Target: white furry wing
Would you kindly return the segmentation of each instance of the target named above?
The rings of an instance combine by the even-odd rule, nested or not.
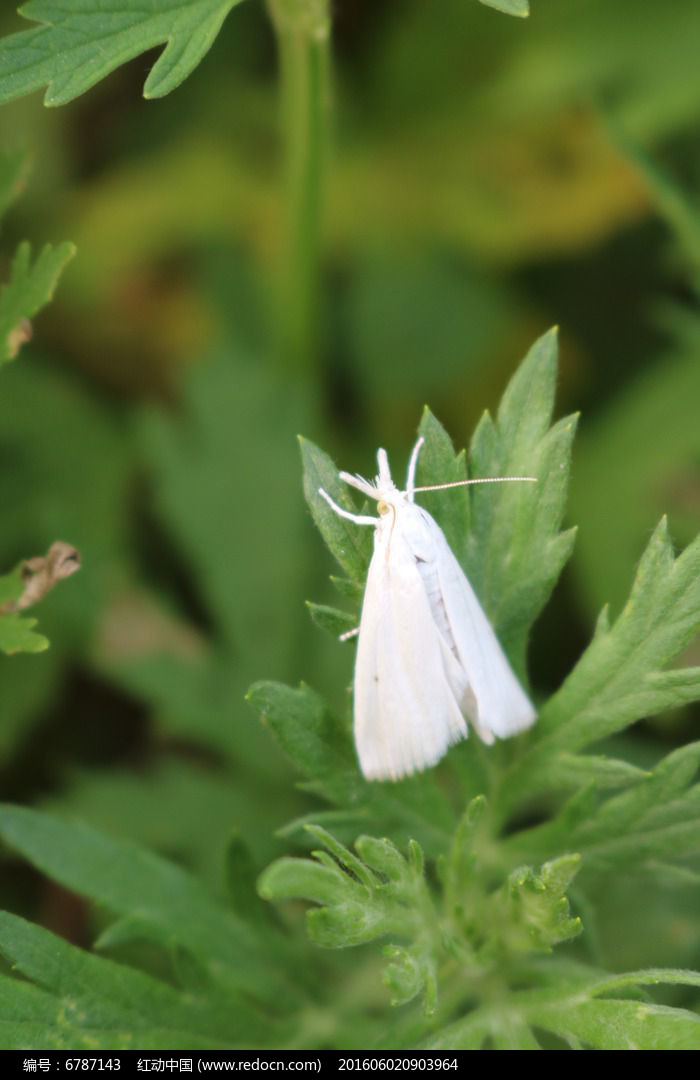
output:
[[[519,683],[469,582],[451,550],[441,529],[426,511],[420,510],[429,523],[435,547],[441,598],[457,656],[468,682],[474,700],[467,711],[479,735],[487,742],[493,741],[493,735],[504,738],[529,728],[537,716],[532,704]]]
[[[455,687],[462,688],[463,677],[459,664],[437,626],[412,542],[404,527],[404,511],[399,512],[392,528],[378,529],[365,590],[355,668],[354,689],[355,742],[362,771],[366,779],[396,779],[433,765],[444,755],[450,745],[468,734]]]

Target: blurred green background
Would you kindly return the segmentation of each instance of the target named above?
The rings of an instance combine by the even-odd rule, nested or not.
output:
[[[604,602],[619,612],[643,546],[661,513],[668,512],[676,546],[687,544],[700,523],[700,66],[700,7],[695,0],[534,0],[529,21],[510,19],[468,0],[340,0],[334,5],[316,347],[292,370],[279,355],[277,288],[285,216],[276,43],[263,5],[250,0],[232,12],[211,52],[185,85],[164,100],[145,103],[140,92],[153,56],[139,58],[64,109],[46,110],[38,94],[0,110],[0,144],[6,153],[26,149],[32,161],[22,197],[5,217],[1,247],[5,270],[18,240],[76,242],[79,251],[20,358],[1,374],[0,567],[7,569],[61,538],[82,551],[83,571],[49,596],[36,613],[53,646],[45,655],[0,658],[0,796],[78,815],[106,830],[133,836],[196,869],[218,888],[225,844],[240,835],[259,867],[288,845],[274,831],[313,806],[242,697],[255,678],[305,679],[345,709],[353,655],[310,624],[303,600],[330,600],[330,562],[303,502],[296,434],[302,432],[328,449],[343,468],[372,475],[376,446],[386,446],[400,478],[426,401],[461,446],[484,408],[493,408],[517,363],[537,334],[559,323],[562,349],[559,411],[583,410],[574,459],[569,522],[580,526],[574,557],[531,643],[534,694],[556,688],[583,647]],[[79,941],[88,940],[82,904],[9,858],[0,885],[0,903]],[[692,717],[687,711],[640,727],[626,754],[643,763],[690,736]],[[680,902],[674,941],[659,940],[648,963],[687,963],[700,943],[700,929]],[[629,964],[626,936],[603,927],[611,967]],[[27,25],[5,10],[0,33]]]

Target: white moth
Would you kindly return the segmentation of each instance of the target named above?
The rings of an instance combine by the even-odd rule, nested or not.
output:
[[[354,737],[361,770],[367,780],[399,779],[438,763],[452,743],[468,736],[466,719],[488,745],[532,726],[536,712],[512,670],[474,592],[434,518],[413,500],[416,492],[435,488],[415,488],[416,465],[424,440],[420,438],[411,453],[405,492],[398,490],[392,480],[385,450],[378,450],[379,473],[374,483],[341,471],[340,478],[377,502],[378,518],[351,513],[335,503],[322,488],[319,492],[337,514],[359,525],[374,525],[374,550],[368,573],[361,616],[354,677]],[[496,480],[464,481],[437,488]],[[519,477],[504,480],[533,480]]]

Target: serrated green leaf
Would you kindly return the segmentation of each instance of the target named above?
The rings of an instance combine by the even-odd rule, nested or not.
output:
[[[417,432],[426,440],[418,458],[418,486],[425,486],[456,482],[467,479],[466,454],[462,451],[455,455],[451,440],[442,426],[426,405]],[[469,525],[469,488],[421,493],[419,500],[439,522],[451,547],[457,558],[463,561],[465,555]]]
[[[526,641],[529,629],[545,603],[572,548],[575,531],[559,532],[565,504],[571,446],[578,418],[566,417],[549,429],[553,406],[557,365],[557,337],[554,329],[536,341],[504,392],[496,422],[485,414],[474,433],[469,454],[469,470],[471,477],[535,476],[538,483],[513,483],[470,487],[471,519],[466,558],[466,571],[505,649],[520,674],[524,674]]]
[[[358,587],[364,585],[372,547],[372,535],[369,527],[360,527],[336,514],[319,493],[319,488],[323,488],[339,505],[352,512],[358,512],[346,485],[339,478],[339,471],[331,459],[321,450],[308,440],[300,437],[299,441],[302,458],[304,495],[315,522],[328,547],[351,579]]]
[[[22,652],[31,653],[36,653],[44,651],[49,648],[49,642],[46,637],[35,632],[33,628],[37,623],[36,619],[13,613],[0,616],[0,650],[6,654],[11,655]]]
[[[9,656],[21,652],[36,653],[49,649],[49,640],[32,629],[37,623],[37,619],[12,612],[2,613],[2,606],[12,604],[19,599],[24,590],[24,582],[21,575],[21,568],[17,567],[9,573],[0,577],[0,650]]]
[[[330,579],[337,591],[342,595],[356,601],[361,601],[363,594],[364,582],[360,583],[343,578],[334,575],[330,575]]]
[[[530,13],[529,4],[529,0],[480,0],[481,3],[503,13],[522,18],[528,17]]]
[[[41,928],[6,912],[0,912],[0,952],[30,984],[0,976],[0,1042],[5,1049],[21,1045],[22,1035],[32,1028],[41,1047],[72,1049],[80,1048],[131,1049],[186,1047],[216,1048],[244,1042],[251,1037],[251,1025],[261,1038],[272,1036],[271,1024],[247,1004],[232,1018],[231,1003],[211,995],[206,998],[178,991],[148,975],[77,948]]]
[[[241,0],[190,0],[185,5],[179,0],[143,0],[136,5],[130,0],[103,0],[97,5],[91,0],[73,0],[69,7],[59,0],[29,0],[19,11],[24,17],[42,25],[10,35],[0,42],[0,104],[47,86],[44,102],[48,107],[65,104],[86,91],[116,68],[155,46],[166,45],[147,78],[144,88],[145,98],[161,97],[177,87],[196,67],[212,45],[227,14]]]
[[[594,783],[598,789],[610,789],[631,786],[652,775],[647,771],[622,760],[618,760],[600,755],[581,755],[562,753],[553,757],[550,763],[551,774],[548,778],[547,787],[557,788],[580,787]]]
[[[415,850],[408,862],[390,841],[367,836],[360,837],[355,843],[360,859],[323,829],[307,825],[307,830],[335,856],[333,860],[323,852],[313,852],[315,860],[282,858],[266,869],[260,877],[258,887],[261,896],[266,899],[307,899],[322,906],[306,913],[309,935],[318,944],[328,948],[341,948],[365,943],[386,935],[414,941],[408,948],[393,945],[384,951],[391,961],[385,972],[385,979],[397,1001],[407,1001],[424,989],[426,1009],[433,1010],[436,992],[434,951],[440,947],[439,934],[431,929],[435,914],[422,872],[417,874]]]
[[[339,637],[357,627],[356,616],[329,606],[307,601],[306,605],[313,621],[318,627],[326,631],[335,637]]]
[[[509,383],[503,395],[498,409],[496,425],[503,452],[509,455],[520,456],[527,453],[547,432],[553,411],[557,363],[558,341],[558,329],[554,327],[535,342]]]
[[[297,690],[271,681],[253,684],[245,698],[251,706],[272,729],[285,752],[304,775],[318,781],[330,798],[343,800],[356,785],[357,770],[349,734],[331,714],[323,700],[310,688],[302,684]]]
[[[540,826],[515,834],[505,842],[507,849],[530,858],[565,847],[573,847],[585,854],[586,869],[598,868],[603,865],[641,863],[652,857],[670,858],[700,851],[700,786],[689,787],[700,763],[700,743],[692,743],[666,756],[652,772],[629,789],[597,805],[591,789],[569,801],[557,816]]]
[[[700,536],[675,560],[664,518],[654,532],[638,568],[628,603],[609,631],[599,625],[596,636],[562,686],[541,711],[531,747],[514,766],[504,789],[504,800],[510,802],[529,790],[541,790],[547,776],[552,777],[548,763],[554,753],[575,751],[625,728],[636,720],[698,697],[700,685],[696,669],[667,672],[662,670],[692,638],[700,626]]]
[[[46,245],[32,265],[30,260],[31,250],[29,243],[24,242],[19,245],[12,263],[10,280],[0,289],[0,365],[14,358],[23,341],[27,340],[28,334],[23,321],[31,318],[51,299],[59,278],[65,266],[75,254],[75,247],[67,242],[55,246]]]
[[[650,775],[632,789],[608,800],[602,805],[594,821],[582,825],[580,835],[604,836],[614,830],[620,832],[632,826],[638,831],[644,824],[649,810],[656,810],[686,789],[696,774],[700,763],[700,741],[682,747],[663,758]]]
[[[511,952],[538,950],[548,951],[555,945],[577,936],[582,930],[581,919],[570,917],[568,900],[564,894],[580,867],[580,855],[570,854],[544,864],[538,874],[527,866],[512,872],[502,890],[494,898],[489,910],[489,917],[492,921],[494,941],[500,941]],[[494,946],[487,939],[485,949],[490,950]]]
[[[653,969],[602,978],[582,966],[563,978],[553,978],[547,988],[513,993],[497,1006],[479,1008],[443,1028],[426,1043],[426,1049],[439,1050],[478,1049],[489,1036],[496,1040],[505,1025],[537,1027],[553,1032],[568,1041],[572,1048],[581,1048],[581,1042],[600,1049],[654,1049],[696,1048],[700,1027],[700,1018],[685,1010],[666,1008],[643,1001],[606,999],[602,996],[621,989],[631,990],[648,985],[681,984],[696,986],[700,984],[700,973],[670,969]]]
[[[303,774],[310,778],[305,787],[335,803],[351,804],[354,810],[361,807],[368,820],[380,819],[397,830],[407,843],[412,835],[431,853],[441,850],[450,834],[454,819],[450,804],[432,774],[425,774],[391,785],[379,785],[365,782],[357,766],[349,729],[335,718],[319,695],[303,684],[297,689],[270,682],[262,682],[251,686],[246,699],[273,731],[284,751]]]

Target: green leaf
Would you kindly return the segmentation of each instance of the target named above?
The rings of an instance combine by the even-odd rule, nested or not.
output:
[[[382,820],[388,828],[399,829],[398,835],[407,842],[413,835],[433,854],[444,849],[454,823],[454,817],[450,805],[432,773],[410,778],[392,785],[368,783],[363,779],[357,766],[349,729],[333,716],[321,697],[303,683],[297,690],[272,681],[253,684],[246,699],[272,730],[285,752],[301,772],[309,778],[306,788],[337,804],[351,806],[356,813],[361,807],[370,820]]]
[[[371,528],[359,526],[339,516],[319,494],[319,488],[323,488],[339,505],[352,512],[358,512],[347,486],[339,478],[339,471],[331,459],[309,440],[299,437],[302,458],[304,494],[314,520],[331,552],[336,558],[352,581],[359,586],[364,585],[372,547],[372,537]]]
[[[14,570],[7,574],[0,577],[0,608],[9,605],[13,605],[20,597],[24,590],[24,584],[21,573],[21,566],[17,566]]]
[[[163,852],[176,852],[183,862],[213,887],[220,886],[222,854],[241,843],[235,830],[243,831],[251,816],[251,807],[259,782],[244,783],[244,777],[225,768],[213,768],[211,761],[201,762],[162,755],[160,761],[149,766],[147,774],[123,766],[97,772],[91,769],[71,770],[60,789],[42,799],[40,809],[89,821],[93,826]],[[255,817],[259,832],[252,834],[255,859],[263,865],[278,853],[272,834],[279,819],[279,809],[273,800],[267,799],[256,804]]]
[[[593,786],[579,793],[551,820],[530,830],[522,830],[505,841],[505,849],[526,858],[539,858],[543,853],[572,847],[584,854],[586,869],[643,863],[652,858],[668,859],[693,854],[700,849],[700,785],[691,786],[700,761],[700,743],[695,742],[667,755],[650,774],[641,779],[631,788],[596,805]]]
[[[430,1013],[434,1008],[436,996],[436,953],[441,948],[438,922],[423,874],[423,860],[414,841],[409,859],[405,859],[391,841],[367,836],[359,837],[355,845],[360,858],[320,827],[309,825],[306,830],[326,848],[312,853],[314,860],[283,858],[271,864],[260,877],[258,887],[260,895],[267,900],[306,899],[321,906],[306,913],[309,936],[320,946],[338,948],[362,944],[383,936],[409,939],[410,946],[391,945],[384,952],[390,961],[385,970],[384,981],[391,989],[395,1003],[404,1003],[423,991],[425,1010]]]
[[[524,18],[529,16],[530,12],[528,0],[480,0],[481,3],[509,15]]]
[[[2,605],[10,605],[19,599],[25,589],[20,566],[8,574],[0,577],[0,651],[10,655],[21,652],[34,653],[44,651],[49,648],[49,642],[47,638],[35,632],[33,628],[38,623],[35,618],[27,617],[14,612],[2,613]]]
[[[565,1000],[559,1003],[528,1010],[531,1022],[547,1029],[573,1044],[580,1043],[601,1050],[687,1050],[700,1048],[700,1017],[688,1011],[637,1001],[599,1000],[587,1001]]]
[[[557,367],[557,331],[551,331],[536,342],[506,389],[495,424],[486,413],[473,436],[469,459],[470,477],[535,476],[539,482],[475,486],[468,489],[425,493],[419,496],[441,525],[456,556],[462,561],[468,576],[501,641],[519,671],[524,673],[526,640],[531,625],[543,607],[572,548],[575,531],[559,532],[565,502],[571,444],[576,426],[576,417],[565,418],[550,428]],[[317,493],[320,486],[345,508],[357,511],[331,460],[313,444],[302,441],[305,496],[327,545],[353,580],[364,581],[371,547],[369,531],[337,516]],[[419,459],[419,486],[458,481],[466,478],[464,454],[455,454],[448,435],[426,407],[418,431],[426,440]]]
[[[41,25],[9,36],[0,42],[0,104],[47,86],[44,102],[48,107],[65,104],[86,91],[119,66],[157,45],[166,45],[147,78],[144,89],[145,98],[161,97],[177,87],[196,67],[210,48],[227,14],[240,0],[155,0],[134,3],[129,0],[73,0],[69,6],[59,0],[29,0],[19,11],[24,17]]]
[[[502,890],[494,899],[490,915],[493,921],[494,941],[499,941],[511,952],[539,950],[548,951],[555,945],[577,936],[582,930],[581,919],[570,917],[568,900],[564,894],[580,867],[580,856],[571,854],[544,864],[538,874],[526,866],[512,872]],[[493,945],[487,941],[486,949],[492,949]]]
[[[475,880],[476,856],[474,850],[479,827],[486,810],[486,801],[483,796],[477,796],[469,804],[455,832],[448,859],[441,864],[447,909],[453,911],[457,919],[462,919],[469,905],[474,892]]]
[[[270,1025],[248,1007],[243,1017],[224,1000],[185,994],[148,975],[77,948],[41,928],[6,912],[0,912],[0,952],[27,982],[0,976],[0,1043],[5,1049],[26,1048],[27,1040],[44,1048],[77,1050],[224,1048],[235,1042],[243,1045],[251,1036],[250,1024],[260,1037],[270,1037]]]
[[[542,774],[545,786],[552,789],[573,787],[577,788],[593,784],[601,790],[625,787],[635,784],[649,776],[649,772],[625,761],[598,755],[579,755],[565,752],[554,756],[549,761],[546,772]]]
[[[599,624],[593,640],[561,688],[541,710],[530,749],[516,762],[504,788],[504,799],[509,803],[525,791],[541,790],[544,780],[553,775],[546,764],[556,752],[575,751],[625,728],[637,720],[700,697],[700,678],[697,669],[663,672],[663,668],[682,650],[700,627],[700,536],[675,560],[664,518],[651,538],[638,569],[628,602],[611,629]]]
[[[426,950],[392,946],[384,947],[383,953],[390,961],[384,969],[383,980],[392,993],[391,1005],[406,1004],[424,990],[424,1010],[427,1015],[431,1015],[435,1009],[437,998],[437,978],[436,969],[431,956]]]
[[[11,655],[22,652],[31,653],[36,653],[44,651],[49,648],[49,642],[47,638],[33,630],[37,623],[36,619],[22,616],[16,613],[0,615],[0,650],[6,654]]]
[[[349,613],[329,606],[317,604],[308,600],[306,604],[312,619],[315,624],[335,637],[339,637],[357,627],[357,620],[355,616]]]
[[[354,600],[357,604],[362,600],[364,585],[364,581],[360,582],[352,581],[346,578],[339,577],[335,575],[330,575],[330,579],[336,589],[342,596]]]
[[[272,728],[283,749],[304,775],[318,782],[318,786],[330,799],[343,801],[357,785],[357,770],[349,734],[332,715],[323,700],[310,688],[302,684],[297,690],[272,681],[253,684],[245,698],[253,709],[260,714],[263,722]]]
[[[532,624],[544,605],[574,544],[575,530],[558,531],[564,513],[571,446],[578,417],[568,417],[549,427],[553,407],[557,364],[557,336],[554,329],[537,340],[507,386],[495,422],[485,413],[473,436],[469,456],[470,477],[535,476],[538,483],[513,483],[470,487],[471,519],[465,570],[504,647],[520,674],[524,673],[527,636]]]
[[[37,313],[52,297],[59,278],[65,266],[75,254],[75,247],[67,241],[55,247],[46,244],[32,266],[30,261],[31,249],[29,243],[24,242],[19,245],[12,263],[10,281],[0,289],[0,365],[14,358],[23,342],[31,335],[31,328],[25,322]]]
[[[457,482],[467,479],[466,458],[465,450],[455,455],[451,439],[426,405],[417,432],[426,440],[419,457],[417,482],[419,487]],[[464,561],[469,529],[469,489],[465,487],[448,490],[422,493],[419,497],[421,504],[439,521],[452,550],[460,561]]]
[[[91,899],[112,913],[126,918],[144,939],[190,951],[206,969],[211,979],[233,990],[243,986],[265,998],[271,994],[264,941],[256,937],[251,928],[217,905],[198,881],[174,865],[128,842],[113,839],[83,824],[65,822],[33,810],[4,804],[0,806],[0,835],[9,846],[20,852],[35,866],[68,888]],[[275,994],[278,998],[283,991],[278,981]]]
[[[554,945],[578,935],[582,927],[579,918],[571,918],[565,892],[579,868],[580,856],[570,854],[544,864],[538,873],[526,866],[512,873],[500,891],[487,894],[484,879],[477,867],[478,829],[486,807],[483,799],[474,799],[456,832],[450,858],[440,860],[439,869],[444,889],[440,911],[428,888],[424,873],[424,854],[415,842],[410,843],[408,860],[389,839],[362,835],[355,841],[356,854],[319,826],[308,825],[305,830],[323,844],[323,850],[312,851],[312,859],[282,858],[271,864],[258,879],[259,894],[267,900],[304,899],[320,906],[307,912],[308,933],[317,944],[334,949],[361,944],[386,936],[392,943],[383,950],[389,961],[383,980],[390,987],[394,1004],[405,1003],[422,992],[425,1013],[432,1014],[437,1004],[438,972],[458,961],[459,969],[477,977],[489,971],[504,972],[524,953],[549,952]]]
[[[308,406],[303,390],[276,379],[264,355],[252,355],[234,336],[189,375],[184,388],[184,407],[178,417],[155,409],[144,415],[141,433],[154,475],[156,509],[200,590],[203,601],[245,675],[245,685],[276,659],[283,673],[297,644],[304,572],[303,549],[304,508],[298,493],[298,467],[291,450],[296,426],[304,420]],[[233,475],[222,464],[230,461]]]
[[[512,993],[497,1005],[479,1008],[443,1028],[426,1043],[426,1049],[437,1050],[478,1049],[489,1036],[499,1046],[509,1030],[522,1033],[524,1028],[536,1027],[552,1032],[567,1041],[572,1048],[580,1049],[582,1044],[601,1049],[697,1049],[700,1037],[700,1018],[686,1010],[663,1007],[639,1000],[617,999],[607,996],[619,989],[630,991],[646,985],[673,984],[700,985],[700,974],[683,970],[654,969],[603,978],[582,968],[570,978],[550,978],[551,985],[544,989]]]
[[[592,994],[597,995],[617,989],[630,987],[666,985],[679,985],[700,987],[700,972],[684,969],[660,968],[649,969],[606,976],[593,983],[590,989]]]

